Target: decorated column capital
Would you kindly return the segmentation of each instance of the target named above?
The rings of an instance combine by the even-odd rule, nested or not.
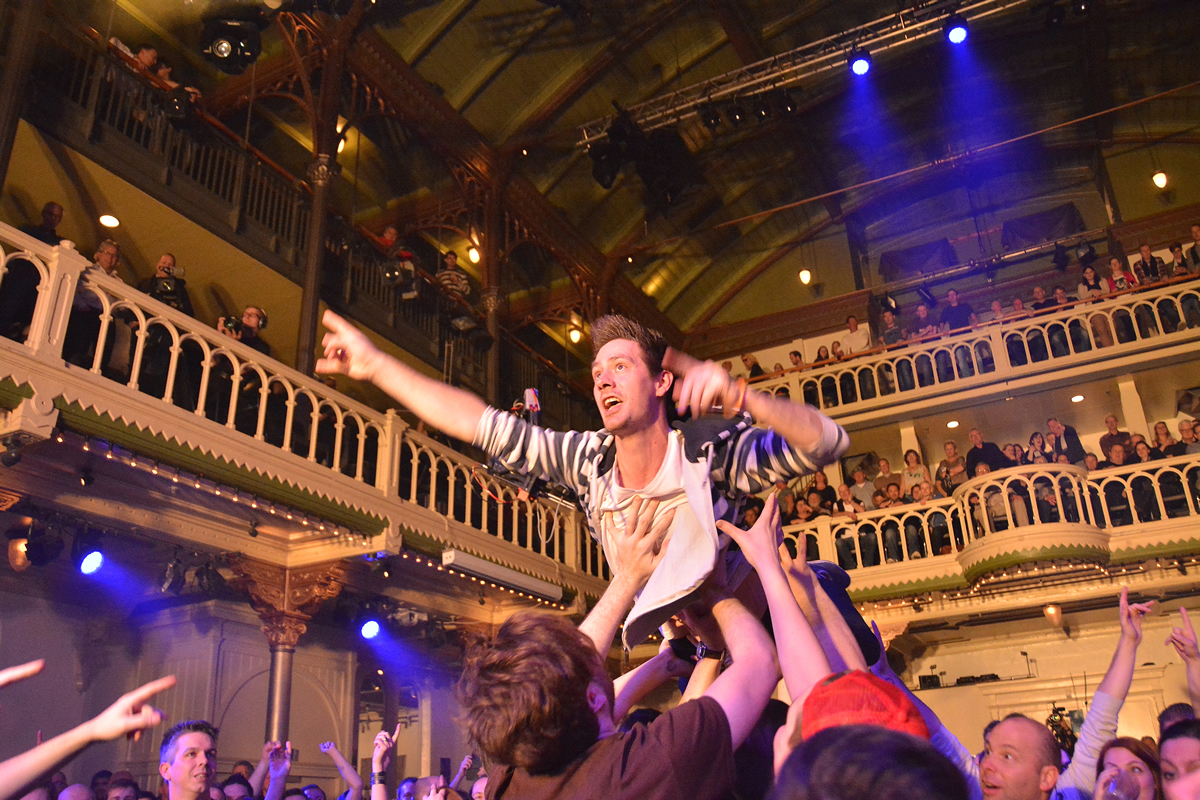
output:
[[[886,622],[881,624],[877,622],[877,626],[885,648],[889,646],[892,640],[905,632],[908,626],[908,622]]]
[[[318,154],[307,164],[306,175],[310,183],[316,186],[328,185],[340,170],[335,157],[328,154]]]
[[[341,592],[343,585],[344,563],[336,561],[292,569],[249,558],[239,553],[229,556],[230,566],[236,577],[234,583],[250,595],[250,603],[265,624],[261,629],[273,647],[284,647],[294,649],[299,639],[306,631],[306,624],[324,601],[334,598]]]
[[[274,612],[259,612],[264,624],[260,629],[267,638],[271,648],[282,648],[290,650],[294,650],[300,638],[307,630],[307,621],[311,618],[307,615],[294,613]]]

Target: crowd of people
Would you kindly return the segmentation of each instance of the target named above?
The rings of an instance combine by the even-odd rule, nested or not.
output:
[[[1149,463],[1169,458],[1200,453],[1193,419],[1178,421],[1176,438],[1165,421],[1154,424],[1154,439],[1119,429],[1119,419],[1110,413],[1104,421],[1107,431],[1099,440],[1100,455],[1085,449],[1075,428],[1053,417],[1047,420],[1047,431],[1033,431],[1026,444],[989,442],[977,428],[968,432],[970,446],[962,453],[954,440],[944,442],[944,457],[931,471],[914,448],[903,453],[903,469],[894,472],[888,458],[878,458],[874,470],[868,462],[854,465],[848,482],[832,488],[824,472],[818,472],[797,491],[781,480],[772,490],[785,525],[800,525],[824,516],[857,522],[860,514],[876,510],[926,506],[932,500],[951,497],[965,481],[1002,469],[1043,464],[1068,464],[1094,471]],[[989,486],[982,498],[972,497],[975,534],[1031,524],[1032,520],[1080,522],[1077,493],[1065,484],[1056,492],[1054,482],[1042,477],[1016,476],[1003,491]],[[1161,504],[1149,478],[1140,476],[1131,481],[1130,491],[1117,481],[1105,484],[1091,497],[1093,520],[1104,527],[1105,515],[1099,504],[1103,501],[1113,526],[1133,524],[1135,511],[1140,522],[1187,514],[1184,482],[1174,472],[1160,474]],[[905,518],[902,544],[900,523],[888,520],[877,530],[874,524],[863,526],[858,533],[859,558],[855,557],[852,533],[844,527],[837,528],[838,562],[845,570],[882,563],[878,537],[882,537],[882,559],[887,563],[926,556],[925,526],[917,515]],[[951,536],[962,548],[962,522],[937,511],[930,515],[932,551],[936,554],[952,553]],[[753,524],[764,503],[757,496],[748,504],[744,527]],[[1200,498],[1200,469],[1185,473],[1190,491]],[[808,558],[818,558],[816,536],[805,534]]]
[[[879,629],[867,626],[845,594],[846,576],[831,565],[792,558],[782,547],[779,507],[771,497],[748,531],[720,521],[718,527],[736,541],[758,580],[737,585],[722,568],[705,581],[694,602],[671,616],[659,654],[613,681],[604,664],[619,622],[662,560],[654,507],[638,506],[613,545],[621,571],[580,626],[559,615],[520,611],[468,647],[458,688],[463,726],[487,767],[476,781],[462,782],[473,758],[464,759],[457,775],[404,779],[390,789],[388,771],[399,730],[376,735],[367,781],[330,742],[321,745],[349,787],[339,800],[362,800],[365,783],[371,800],[416,800],[594,797],[870,800],[888,798],[943,800],[1195,800],[1200,797],[1200,725],[1194,710],[1200,699],[1200,651],[1185,608],[1169,639],[1185,666],[1190,702],[1171,705],[1159,715],[1159,737],[1117,737],[1119,714],[1131,686],[1145,618],[1154,604],[1131,602],[1123,588],[1118,601],[1119,637],[1108,668],[1094,692],[1081,731],[1014,713],[987,724],[982,752],[973,755],[893,671]],[[88,785],[66,785],[60,768],[89,744],[141,733],[164,722],[149,700],[175,685],[171,675],[126,694],[99,716],[0,764],[0,800],[242,800],[326,800],[320,785],[290,786],[291,742],[266,742],[257,766],[242,760],[220,781],[216,774],[218,731],[205,720],[178,721],[165,732],[159,751],[161,787],[139,787],[127,771],[99,772]],[[666,711],[636,708],[648,693],[679,679],[680,699]],[[33,676],[42,662],[0,670],[0,686]],[[782,676],[791,706],[770,698]],[[759,622],[769,612],[773,635]]]
[[[1012,297],[1007,308],[1001,299],[992,300],[988,312],[977,312],[952,289],[947,290],[939,316],[934,315],[933,301],[917,303],[911,320],[903,324],[899,309],[893,306],[881,312],[878,334],[854,315],[847,317],[847,326],[836,341],[820,346],[811,362],[806,363],[800,349],[788,352],[789,366],[776,362],[768,373],[753,352],[740,356],[749,381],[766,380],[795,372],[833,364],[866,354],[928,341],[977,326],[1030,318],[1071,307],[1098,302],[1124,293],[1139,292],[1171,282],[1194,278],[1200,273],[1200,224],[1191,226],[1192,244],[1187,248],[1180,242],[1170,243],[1171,264],[1154,255],[1149,244],[1139,244],[1139,260],[1131,265],[1115,255],[1107,259],[1103,273],[1090,263],[1084,265],[1074,295],[1064,283],[1033,287],[1031,298]],[[1008,343],[1009,356],[1014,365],[1080,352],[1153,336],[1163,332],[1200,327],[1200,296],[1190,293],[1181,296],[1178,305],[1167,299],[1135,306],[1133,315],[1117,313],[1111,323],[1105,315],[1095,314],[1086,323],[1051,328],[1048,337],[1033,335],[1026,341],[1016,337]],[[896,377],[903,391],[915,386],[911,368],[904,364]],[[956,355],[960,374],[974,374],[974,367],[965,356]],[[922,385],[932,384],[932,365],[928,376],[919,376]],[[885,385],[879,389],[886,394],[895,387]],[[732,360],[723,363],[732,373]],[[949,363],[943,366],[948,373],[953,369]]]

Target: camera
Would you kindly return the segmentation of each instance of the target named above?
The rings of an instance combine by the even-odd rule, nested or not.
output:
[[[242,333],[244,326],[242,320],[236,317],[226,317],[223,324],[225,329],[233,333]]]
[[[179,290],[179,285],[175,277],[155,277],[153,281],[148,294],[163,303],[177,309],[181,309],[183,305]]]

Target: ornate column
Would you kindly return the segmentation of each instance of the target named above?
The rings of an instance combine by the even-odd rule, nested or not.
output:
[[[293,657],[297,643],[306,630],[306,623],[324,601],[337,596],[343,587],[342,578],[344,565],[339,561],[292,569],[248,558],[240,554],[230,556],[230,565],[237,576],[236,583],[250,594],[252,607],[257,611],[264,624],[261,629],[270,645],[270,664],[265,735],[267,740],[283,741],[288,738]]]
[[[338,170],[336,157],[325,153],[319,153],[308,163],[306,176],[312,189],[311,213],[309,221],[305,247],[305,268],[295,368],[303,374],[311,374],[315,360],[315,348],[325,247],[328,196],[331,182]]]
[[[17,0],[16,7],[11,16],[12,26],[8,36],[7,54],[0,77],[0,188],[4,185],[20,115],[23,109],[34,56],[42,26],[43,0]]]

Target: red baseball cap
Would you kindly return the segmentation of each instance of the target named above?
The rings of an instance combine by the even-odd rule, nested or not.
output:
[[[800,727],[801,739],[806,740],[825,728],[850,725],[874,725],[926,739],[930,739],[930,733],[918,709],[902,690],[870,673],[856,670],[830,675],[815,686],[804,701]]]

